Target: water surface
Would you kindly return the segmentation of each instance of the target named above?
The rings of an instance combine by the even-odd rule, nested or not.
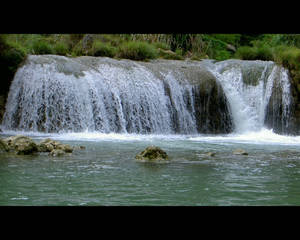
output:
[[[285,205],[300,205],[300,137],[283,136],[277,135],[267,130],[256,133],[250,133],[242,135],[164,135],[106,134],[95,133],[43,134],[27,133],[37,141],[49,136],[54,139],[76,146],[82,145],[86,146],[86,150],[76,151],[70,156],[58,157],[51,157],[47,155],[27,156],[13,156],[5,153],[0,156],[0,206],[8,206],[52,206],[56,205],[67,206],[71,205],[76,206],[86,205],[95,206],[204,206]],[[150,145],[158,145],[169,154],[171,160],[170,164],[152,164],[135,162],[135,155]],[[248,156],[233,155],[232,151],[238,148],[242,148],[249,152]],[[207,157],[206,152],[216,152],[216,157]]]

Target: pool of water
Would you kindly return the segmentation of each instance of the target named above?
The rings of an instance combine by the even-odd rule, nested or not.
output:
[[[262,206],[271,205],[300,205],[300,137],[280,136],[266,130],[261,132],[253,134],[217,136],[201,135],[171,135],[167,136],[151,135],[117,134],[84,133],[56,134],[44,134],[26,133],[37,141],[49,137],[74,146],[84,145],[87,149],[79,151],[74,151],[71,156],[51,157],[47,155],[25,156],[14,156],[10,154],[0,154],[0,206],[56,206],[82,205],[99,206],[230,206],[258,205]],[[135,162],[135,155],[150,145],[157,145],[167,152],[170,158],[170,164],[154,164]],[[247,151],[250,155],[233,155],[233,149],[242,148]],[[214,157],[206,156],[206,152],[216,152]],[[0,136],[4,137],[14,134],[10,132]]]

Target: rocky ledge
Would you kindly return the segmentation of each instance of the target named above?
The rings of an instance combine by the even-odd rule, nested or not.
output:
[[[21,135],[15,135],[17,136],[12,136],[7,138],[1,139],[0,140],[0,153],[6,152],[10,152],[14,153],[18,155],[26,155],[40,153],[47,153],[51,156],[61,156],[67,154],[72,154],[73,150],[77,148],[78,147],[73,147],[67,144],[62,144],[61,142],[53,140],[49,138],[45,139],[38,143],[34,142],[31,138]],[[86,147],[81,146],[77,149],[83,149]]]

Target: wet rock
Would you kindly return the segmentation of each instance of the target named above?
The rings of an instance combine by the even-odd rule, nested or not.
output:
[[[245,150],[241,149],[237,149],[233,151],[233,154],[238,155],[248,155],[248,154]]]
[[[139,161],[146,162],[159,162],[163,161],[164,162],[168,160],[168,156],[167,153],[160,148],[156,146],[149,146],[143,151],[139,154],[136,155],[136,159]]]
[[[3,140],[7,145],[9,149],[16,152],[16,154],[20,155],[24,155],[36,153],[38,150],[37,144],[30,138],[22,135],[15,135],[17,136],[12,136]]]
[[[9,150],[9,148],[5,141],[2,140],[4,139],[0,139],[0,153],[3,152],[8,152]]]
[[[60,149],[54,149],[48,154],[54,157],[58,156],[62,156],[66,154],[66,152]]]
[[[215,156],[217,154],[213,152],[209,152],[205,154],[206,156],[211,157]]]
[[[67,153],[71,153],[73,152],[73,148],[69,145],[67,144],[63,144],[58,141],[53,140],[49,138],[46,139],[42,141],[38,144],[38,148],[40,152],[52,152],[54,150],[61,150]]]

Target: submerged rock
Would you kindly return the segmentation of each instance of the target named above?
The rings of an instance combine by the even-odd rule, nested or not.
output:
[[[248,154],[245,150],[241,149],[237,149],[233,151],[233,154],[238,155],[248,155]]]
[[[135,158],[139,161],[146,162],[164,162],[168,160],[169,159],[167,153],[160,148],[156,146],[149,146],[143,151],[139,154],[137,154]]]
[[[217,154],[213,152],[209,152],[205,154],[206,156],[211,157],[215,156]]]

